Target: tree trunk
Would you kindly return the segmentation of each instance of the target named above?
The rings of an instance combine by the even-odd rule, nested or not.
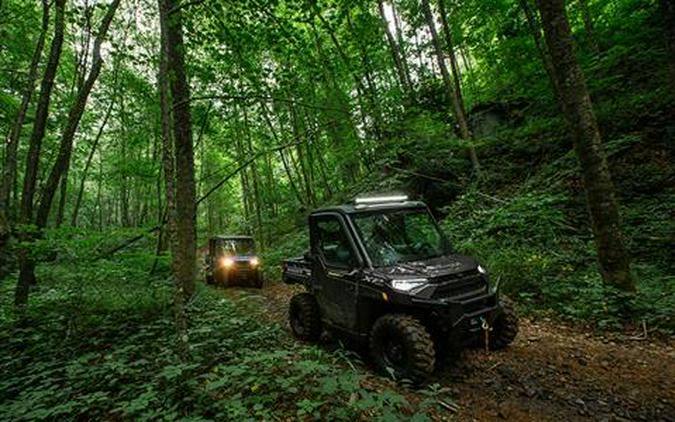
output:
[[[43,6],[42,27],[33,54],[26,82],[25,88],[15,121],[7,140],[5,148],[5,163],[2,183],[0,183],[0,212],[4,212],[8,219],[11,220],[10,216],[13,212],[13,207],[11,207],[11,195],[16,184],[17,162],[17,151],[27,112],[34,90],[35,84],[38,74],[38,68],[44,46],[45,40],[49,25],[49,16],[50,2],[47,0],[43,0]]]
[[[59,199],[55,224],[55,227],[59,228],[63,221],[65,208],[66,204],[67,192],[68,176],[69,166],[67,166],[63,173],[60,184]]]
[[[403,35],[399,17],[396,8],[394,0],[392,0],[391,3],[392,12],[395,26],[397,39],[399,48],[399,53],[408,85],[412,91],[413,84],[408,64],[406,51],[404,37]]]
[[[406,77],[406,73],[402,61],[399,47],[395,38],[390,29],[389,24],[386,18],[383,0],[379,0],[378,5],[381,21],[391,52],[394,64],[401,88],[404,92],[408,92],[410,89],[410,84]]]
[[[553,70],[553,64],[549,53],[546,48],[542,45],[541,34],[541,29],[529,2],[531,0],[518,0],[521,9],[525,15],[529,29],[543,65],[549,79],[554,96],[559,102],[559,89]]]
[[[99,26],[94,44],[92,65],[84,83],[78,91],[76,100],[69,110],[68,119],[62,137],[58,155],[43,189],[35,222],[40,229],[46,227],[54,196],[60,180],[64,176],[68,169],[72,152],[73,140],[83,114],[91,91],[100,73],[103,63],[101,55],[101,46],[106,36],[113,18],[121,0],[112,0]]]
[[[464,44],[460,48],[460,55],[465,68],[469,76],[469,83],[471,90],[475,96],[480,96],[480,91],[475,82],[475,77],[473,71],[471,62],[467,56]]]
[[[660,13],[663,19],[664,25],[664,34],[666,50],[668,56],[669,68],[669,81],[672,95],[675,96],[675,0],[659,0],[660,9]]]
[[[102,194],[103,167],[103,161],[100,157],[98,163],[99,164],[98,169],[97,189],[96,202],[97,206],[96,209],[97,213],[92,220],[92,221],[96,220],[99,232],[103,231],[103,214],[104,216],[103,208],[104,206]]]
[[[446,65],[443,53],[437,32],[434,17],[428,0],[422,0],[422,7],[431,35],[431,39],[444,84],[452,103],[454,114],[458,124],[461,138],[466,141],[470,141],[471,137],[467,119],[464,110],[457,92],[453,88],[453,83]],[[470,145],[468,152],[476,176],[480,177],[480,167],[475,149]]]
[[[330,199],[333,195],[333,191],[330,185],[327,174],[327,165],[323,156],[323,152],[322,152],[317,144],[313,143],[314,148],[316,152],[317,158],[318,156],[320,174],[325,188],[328,195],[327,199]]]
[[[376,136],[380,140],[383,126],[383,121],[382,112],[377,97],[377,89],[373,80],[367,64],[367,59],[364,58],[365,64],[365,76],[368,86],[368,90],[365,89],[361,80],[361,77],[355,70],[350,59],[335,35],[335,31],[319,12],[316,16],[325,27],[336,50],[346,68],[349,70],[358,92],[368,92],[367,97],[371,105]],[[351,119],[350,105],[348,100],[341,100],[340,103],[347,113],[342,115],[343,120],[349,114],[348,122],[342,122],[352,128],[352,132],[356,133],[353,129],[354,125]]]
[[[594,29],[593,22],[588,5],[588,0],[578,0],[579,7],[580,7],[584,24],[587,39],[592,50],[596,54],[600,51]]]
[[[187,315],[185,305],[186,300],[194,295],[196,272],[196,208],[192,130],[190,103],[190,90],[185,70],[182,18],[179,0],[161,0],[160,13],[161,26],[164,37],[164,49],[166,54],[167,74],[171,76],[170,80],[173,117],[173,126],[176,184],[175,209],[176,246],[174,256],[174,274],[176,286],[175,303],[176,321],[179,338],[179,355],[184,361],[188,359]]]
[[[279,150],[279,154],[286,174],[288,179],[291,190],[294,194],[300,204],[303,204],[303,199],[295,183],[290,169],[286,158],[284,154],[283,150]],[[268,109],[263,101],[261,101],[261,107],[263,116],[269,128],[271,134],[277,145],[281,145],[278,135],[269,115]]]
[[[86,178],[94,156],[99,141],[108,122],[114,103],[114,99],[112,99],[107,109],[102,122],[92,144],[86,161],[75,202],[71,220],[71,227],[77,227],[78,216],[84,190]]]
[[[33,212],[33,204],[42,142],[45,132],[52,90],[61,54],[65,28],[65,0],[55,0],[56,12],[54,30],[54,36],[51,43],[49,56],[41,84],[40,95],[38,99],[32,134],[30,139],[29,148],[26,160],[26,167],[22,192],[19,222],[23,224],[31,224]],[[19,276],[15,292],[15,305],[20,306],[27,304],[29,290],[29,286],[35,282],[34,270],[35,264],[28,248],[21,248],[18,253],[19,267]],[[19,238],[23,241],[29,241],[32,236],[32,233],[22,233]]]
[[[260,199],[260,179],[257,165],[255,160],[250,163],[251,176],[253,187],[254,201],[256,220],[256,230],[261,249],[263,252],[265,245],[265,241],[263,231],[262,212],[262,202]],[[252,157],[255,155],[253,148],[249,124],[248,113],[246,106],[241,109],[243,109],[244,127],[246,142],[246,148],[248,151],[248,155]]]
[[[313,191],[313,187],[310,182],[310,177],[307,170],[302,144],[297,144],[296,148],[302,179],[304,182],[308,203],[314,205],[316,201]],[[291,124],[295,138],[299,140],[303,138],[306,143],[306,133],[301,134],[300,127],[300,123],[294,104],[289,103],[289,110],[291,114]]]
[[[620,228],[620,217],[614,194],[614,189],[602,147],[602,142],[583,74],[577,60],[570,28],[565,11],[564,0],[537,0],[542,19],[546,39],[554,64],[554,73],[560,89],[562,109],[571,131],[576,153],[580,162],[591,220],[602,276],[605,283],[627,291],[635,291],[635,285],[630,272],[630,257],[624,245],[624,238]]]
[[[425,66],[424,57],[422,50],[420,38],[416,30],[414,34],[415,40],[415,51],[417,54],[417,59],[419,64],[418,67],[418,74],[420,79],[424,78],[424,70]]]
[[[447,15],[445,7],[444,0],[437,0],[438,2],[439,13],[444,34],[445,34],[446,42],[451,65],[455,91],[463,113],[466,117],[466,112],[464,106],[464,102],[462,93],[461,78],[459,67],[455,53],[455,49],[450,26],[448,22]]]
[[[366,93],[362,90],[363,86],[358,84],[356,86],[356,99],[358,103],[361,122],[365,121],[366,112],[363,99],[365,97],[370,104],[373,112],[372,125],[374,134],[377,141],[382,141],[382,134],[384,125],[383,120],[382,108],[379,103],[377,85],[373,76],[374,72],[371,65],[371,61],[363,44],[361,39],[358,37],[356,41],[359,48],[360,57],[364,68],[364,74],[368,89]],[[358,133],[355,129],[354,124],[350,117],[348,123],[349,127],[355,138],[358,138]],[[351,19],[351,15],[348,11],[347,16],[350,31],[357,32]],[[348,105],[350,101],[343,101]]]

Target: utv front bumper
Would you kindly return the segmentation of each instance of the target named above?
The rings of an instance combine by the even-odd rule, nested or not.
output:
[[[427,317],[428,323],[434,326],[443,332],[454,331],[460,331],[473,333],[482,330],[483,322],[484,321],[491,325],[498,315],[500,310],[496,294],[492,292],[462,300],[449,298],[440,300],[416,298],[411,298],[411,305],[425,311],[424,313]]]

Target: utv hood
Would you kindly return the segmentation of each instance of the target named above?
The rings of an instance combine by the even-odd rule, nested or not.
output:
[[[436,278],[442,277],[453,274],[477,272],[478,261],[470,257],[461,255],[445,255],[443,256],[421,261],[412,261],[398,264],[394,266],[374,268],[374,273],[389,279],[401,277],[422,277],[427,278],[431,281]]]

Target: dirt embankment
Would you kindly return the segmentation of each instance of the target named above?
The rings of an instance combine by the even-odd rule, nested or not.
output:
[[[443,366],[431,381],[451,389],[459,408],[447,414],[448,420],[574,421],[579,420],[606,421],[675,421],[675,347],[670,344],[631,340],[620,341],[596,336],[589,332],[548,320],[537,321],[521,318],[519,337],[507,350],[487,354],[480,350],[465,351],[460,358]],[[261,291],[228,289],[226,295],[236,297],[262,293],[265,317],[287,328],[286,315],[289,299],[299,289],[277,283],[270,283]],[[417,394],[406,391],[407,396]]]

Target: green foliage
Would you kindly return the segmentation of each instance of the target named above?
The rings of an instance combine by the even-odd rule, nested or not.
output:
[[[192,420],[250,420],[296,418],[347,420],[364,417],[386,420],[401,420],[416,412],[424,412],[427,407],[414,405],[363,369],[345,365],[344,352],[328,353],[321,349],[292,342],[280,326],[262,321],[258,312],[242,313],[234,301],[211,289],[200,289],[190,305],[190,364],[181,363],[174,352],[175,334],[173,323],[171,285],[163,276],[148,276],[147,271],[124,255],[119,258],[99,261],[89,269],[68,263],[40,265],[39,280],[23,319],[14,316],[10,302],[12,283],[0,284],[0,420],[56,419],[63,420],[95,419],[174,420],[188,417]]]
[[[638,281],[638,293],[634,296],[623,294],[602,283],[597,266],[594,244],[587,226],[578,226],[578,221],[585,221],[585,217],[578,217],[577,200],[560,193],[527,193],[507,199],[488,198],[475,191],[466,194],[444,211],[448,213],[442,225],[455,241],[456,248],[461,252],[478,257],[491,272],[493,282],[499,282],[501,290],[518,298],[524,309],[535,312],[550,311],[579,322],[590,323],[601,329],[619,329],[626,323],[640,324],[644,320],[653,331],[671,334],[675,331],[672,315],[675,308],[675,298],[671,259],[663,248],[663,242],[667,242],[672,231],[672,222],[667,209],[672,209],[672,194],[624,202],[623,213],[629,223],[627,232],[632,238],[630,246],[636,253],[634,275]],[[619,152],[620,146],[609,144],[610,156]],[[635,140],[622,140],[627,146]],[[568,165],[576,166],[571,160]]]

